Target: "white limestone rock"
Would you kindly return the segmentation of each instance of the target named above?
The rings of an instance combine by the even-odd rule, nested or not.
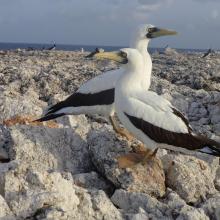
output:
[[[216,161],[215,166],[211,166],[206,162],[202,160],[197,159],[196,157],[184,155],[179,154],[179,155],[168,154],[164,156],[163,155],[162,159],[166,172],[166,180],[167,186],[171,188],[175,191],[188,203],[196,203],[200,202],[209,195],[215,194],[216,190],[214,185],[215,173],[219,162],[218,158],[212,158]]]
[[[157,219],[161,220],[164,219],[168,220],[173,219],[177,219],[181,220],[184,219],[190,220],[196,217],[195,219],[202,219],[207,220],[209,219],[202,208],[195,208],[190,206],[185,203],[185,201],[180,198],[176,193],[169,190],[168,191],[165,199],[159,201],[156,199],[148,195],[143,193],[139,193],[127,192],[123,190],[116,190],[112,197],[112,202],[125,212],[126,214],[129,213],[130,217],[137,215],[142,215],[146,216],[150,219]]]
[[[165,173],[168,184],[175,192],[167,188],[165,193],[164,176],[160,185],[147,181],[141,177],[148,177],[148,170],[140,167],[135,171],[131,169],[117,170],[117,163],[114,157],[131,151],[130,144],[116,138],[111,126],[106,125],[106,120],[81,116],[67,116],[57,119],[60,128],[47,128],[38,126],[26,125],[11,126],[10,128],[0,125],[0,154],[13,161],[0,164],[0,198],[2,217],[8,220],[4,215],[5,211],[9,213],[9,217],[19,219],[61,219],[87,219],[91,220],[100,219],[127,219],[131,220],[154,219],[184,220],[199,219],[210,219],[219,220],[219,193],[214,189],[219,190],[219,162],[217,158],[196,153],[195,157],[179,155],[174,156],[165,150],[160,150],[157,157],[162,158]],[[44,109],[72,94],[82,83],[106,70],[117,69],[118,65],[112,62],[97,62],[85,59],[81,52],[47,51],[33,51],[20,50],[0,52],[0,122],[17,115],[31,115],[37,118],[41,115]],[[219,122],[220,83],[217,69],[220,63],[219,53],[214,54],[206,59],[201,59],[201,54],[170,53],[166,54],[153,54],[153,72],[151,89],[169,100],[186,115],[196,132],[207,135],[218,140],[219,132]],[[112,199],[114,206],[109,198],[116,187],[123,188],[128,191],[116,190]],[[158,199],[153,198],[146,193],[156,192]],[[173,160],[175,161],[175,166],[170,168]],[[105,125],[97,125],[96,121]],[[131,189],[126,186],[136,186]],[[115,187],[108,181],[114,182]],[[190,201],[190,206],[185,203]],[[158,195],[164,195],[161,199]]]
[[[198,209],[196,210],[190,210],[185,213],[184,213],[179,216],[178,217],[176,220],[209,220],[210,218],[206,215],[205,214],[204,210],[200,209],[200,210]]]
[[[112,193],[112,192],[114,189],[113,183],[112,185],[111,182],[101,176],[97,173],[93,171],[89,173],[81,173],[73,175],[73,180],[75,185],[81,186],[81,187],[89,189],[97,189],[102,190],[108,193]]]
[[[89,156],[88,147],[83,134],[85,134],[85,129],[83,133],[80,128],[79,130],[76,129],[74,130],[70,128],[49,128],[41,126],[19,125],[9,127],[9,131],[12,145],[10,148],[10,158],[21,161],[28,166],[37,170],[47,170],[49,169],[61,171],[68,171],[73,173],[86,172],[91,170],[92,165]]]
[[[70,173],[69,175],[58,173],[60,172],[34,171],[21,166],[6,173],[4,184],[4,194],[6,201],[8,201],[9,206],[18,220],[27,218],[50,219],[87,219],[92,220],[99,219],[103,219],[103,217],[108,220],[113,219],[122,220],[121,214],[103,191],[94,189],[89,191],[85,189],[75,186]]]
[[[0,219],[5,220],[15,220],[15,216],[14,215],[8,206],[6,202],[2,196],[0,194]]]
[[[96,125],[96,130],[92,130],[88,135],[88,142],[91,154],[91,158],[97,170],[101,173],[116,186],[133,192],[144,192],[153,195],[157,197],[163,196],[165,192],[165,177],[161,161],[159,159],[155,159],[155,163],[149,160],[145,165],[137,164],[134,166],[127,168],[120,168],[118,164],[117,159],[120,155],[125,155],[132,149],[125,145],[126,142],[118,141],[109,126],[100,126],[94,123],[94,127]]]
[[[202,204],[200,206],[210,218],[211,219],[216,220],[220,220],[220,195],[219,193],[210,198]]]
[[[53,207],[67,213],[72,212],[77,209],[77,205],[79,204],[79,200],[74,190],[72,182],[63,178],[60,173],[55,172],[51,173],[43,172],[40,173],[35,171],[33,172],[28,170],[23,167],[18,168],[9,172],[5,175],[4,194],[5,198],[14,214],[16,215],[16,219],[24,219],[32,216],[41,209]]]
[[[29,115],[37,117],[36,118],[42,114],[42,107],[46,106],[46,103],[43,102],[38,99],[39,98],[36,92],[30,89],[28,92],[23,95],[18,94],[20,93],[14,92],[11,88],[11,90],[3,92],[3,94],[1,91],[0,98],[0,110],[1,114],[0,117],[0,121],[6,120],[16,116],[18,115],[21,116],[25,116]]]
[[[220,191],[220,166],[219,166],[216,172],[216,174],[214,182],[216,189]]]

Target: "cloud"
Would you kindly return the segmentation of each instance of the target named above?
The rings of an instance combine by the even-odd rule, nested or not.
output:
[[[70,1],[70,4],[63,4],[59,7],[61,11],[57,11],[68,20],[80,19],[84,20],[90,18],[97,20],[114,21],[118,20],[126,22],[128,21],[132,23],[136,21],[143,22],[150,13],[160,9],[162,3],[163,4],[171,0],[112,0],[84,0],[83,5],[80,0],[75,0],[74,3]]]
[[[219,0],[192,0],[197,2],[200,3],[213,3],[211,2],[216,3],[214,2],[219,2]]]
[[[219,11],[215,9],[211,12],[211,16],[213,19],[217,19],[219,16]]]
[[[159,2],[162,0],[138,0],[139,5],[140,4],[147,5],[151,4],[149,5],[154,4]]]
[[[219,23],[220,12],[219,8],[220,0],[188,0],[184,1],[178,0],[82,0],[1,0],[0,14],[1,34],[0,41],[44,42],[49,42],[53,40],[64,43],[83,44],[127,45],[131,31],[140,23],[152,23],[159,26],[175,29],[181,33],[177,38],[161,38],[151,42],[158,47],[158,42],[163,42],[165,40],[171,44],[177,42],[176,46],[181,47],[204,47],[206,42],[215,42],[216,47],[219,47],[220,21]],[[205,14],[208,16],[200,16]]]

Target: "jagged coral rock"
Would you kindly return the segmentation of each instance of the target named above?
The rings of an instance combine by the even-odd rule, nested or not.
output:
[[[5,220],[15,220],[15,216],[14,215],[8,206],[6,202],[2,196],[0,194],[0,219]]]
[[[144,192],[152,195],[159,196],[163,196],[165,192],[165,177],[163,169],[162,164],[159,159],[155,159],[153,162],[149,160],[145,165],[137,164],[131,167],[123,169],[120,168],[117,162],[118,156],[128,153],[130,149],[117,140],[110,132],[109,126],[101,127],[97,125],[99,128],[99,130],[93,130],[89,133],[88,140],[93,161],[97,169],[105,175],[116,187],[120,187],[129,191],[138,192]]]
[[[166,170],[166,180],[167,186],[171,188],[175,191],[188,203],[195,203],[201,201],[209,195],[216,193],[215,187],[214,186],[214,182],[215,172],[218,166],[218,159],[213,157],[217,163],[214,163],[216,167],[210,165],[206,162],[197,158],[192,156],[182,155],[168,155],[163,156],[162,161],[164,162],[164,166]],[[213,175],[212,170],[214,173]]]
[[[167,219],[191,219],[191,217],[196,216],[198,220],[201,219],[207,220],[209,219],[206,215],[203,209],[197,209],[187,205],[184,200],[181,199],[175,192],[169,191],[165,200],[160,201],[148,195],[143,193],[139,193],[129,192],[119,189],[121,190],[116,190],[111,199],[112,199],[113,203],[123,210],[124,212],[134,214],[140,213],[141,209],[145,215],[151,219],[160,219],[158,220]]]
[[[113,158],[131,151],[130,143],[117,139],[110,126],[106,125],[107,121],[96,117],[76,116],[65,116],[56,120],[57,128],[50,128],[41,124],[32,124],[30,115],[36,120],[48,106],[62,100],[73,92],[85,81],[106,70],[116,69],[117,64],[110,62],[96,62],[83,58],[88,53],[56,51],[36,51],[17,50],[0,52],[0,121],[12,122],[9,127],[0,125],[0,153],[6,160],[0,161],[0,182],[1,206],[4,210],[1,217],[8,220],[16,216],[16,219],[65,219],[71,220],[86,219],[90,220],[101,219],[117,219],[140,220],[145,219],[194,220],[219,219],[219,198],[217,190],[212,196],[214,185],[219,191],[219,160],[214,157],[201,155],[186,156],[161,149],[157,155],[162,161],[167,181],[173,189],[166,188],[165,195],[163,170],[158,169],[158,182],[149,174],[150,168],[144,173],[144,166],[138,166],[134,169],[117,169],[117,161]],[[186,115],[195,131],[209,136],[219,141],[219,109],[220,98],[219,67],[220,62],[219,53],[213,54],[208,59],[201,59],[201,53],[176,53],[162,54],[153,54],[153,72],[151,89],[169,100]],[[127,190],[116,190],[111,200],[109,199],[117,186]],[[176,165],[167,172],[174,159]],[[128,192],[129,186],[134,186],[132,192]],[[159,196],[158,199],[147,194],[148,193]],[[193,201],[189,206],[185,203],[189,201]],[[5,218],[4,209],[9,214]],[[145,193],[138,193],[134,191],[142,191]],[[189,179],[191,171],[193,176]]]

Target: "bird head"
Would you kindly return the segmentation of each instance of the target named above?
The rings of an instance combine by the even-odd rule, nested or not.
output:
[[[108,52],[98,53],[94,55],[95,58],[100,59],[105,59],[112,60],[116,62],[121,64],[125,64],[125,66],[130,68],[131,67],[137,67],[135,66],[141,67],[141,66],[143,63],[143,58],[139,51],[137,49],[129,48],[123,48],[118,51]]]
[[[144,40],[148,40],[159,37],[164,36],[172,35],[176,35],[178,33],[175,31],[171,30],[157,27],[153,25],[149,24],[141,24],[143,25],[139,25],[137,29],[134,31],[133,38],[136,41]]]

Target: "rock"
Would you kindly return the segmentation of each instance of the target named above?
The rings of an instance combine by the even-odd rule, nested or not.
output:
[[[148,216],[146,214],[142,213],[138,213],[136,214],[127,214],[125,215],[125,219],[132,220],[149,220]]]
[[[211,119],[211,122],[214,124],[220,123],[220,118],[219,113],[220,113],[219,111],[218,115],[213,115]]]
[[[5,177],[4,192],[6,200],[18,220],[27,218],[48,219],[48,218],[55,219],[103,219],[104,215],[106,219],[122,219],[119,211],[113,205],[105,193],[101,190],[94,190],[88,191],[82,188],[75,186],[71,178],[71,174],[62,176],[59,172],[48,172],[44,171],[38,172],[19,166],[19,167],[7,173]],[[67,179],[66,176],[70,176]]]
[[[73,175],[73,179],[75,184],[82,187],[90,189],[97,189],[102,190],[108,193],[113,192],[114,188],[112,184],[107,180],[102,177],[97,173],[93,171],[89,173],[82,173]]]
[[[215,106],[213,109],[211,118],[211,122],[214,124],[220,123],[220,107],[219,106]]]
[[[162,159],[166,172],[166,180],[167,186],[171,188],[175,191],[188,203],[195,203],[201,201],[209,195],[216,193],[213,181],[215,177],[215,172],[217,168],[210,167],[207,163],[203,161],[191,156],[181,155],[165,155]],[[212,173],[212,169],[215,171]]]
[[[14,214],[16,215],[16,219],[24,219],[33,216],[42,209],[48,209],[53,208],[65,213],[72,212],[77,209],[77,205],[79,204],[79,200],[76,194],[71,181],[65,180],[59,173],[55,172],[51,173],[43,172],[30,171],[21,166],[16,169],[9,172],[5,175],[5,183],[4,190],[5,198]]]
[[[10,90],[2,93],[1,92],[0,103],[0,112],[1,110],[0,121],[2,121],[11,118],[18,115],[23,115],[23,116],[27,115],[31,115],[36,117],[42,114],[42,108],[46,103],[43,102],[38,99],[36,92],[32,91],[28,91],[26,95],[20,95],[20,94]]]
[[[0,195],[0,219],[5,220],[15,220],[15,218],[13,214],[7,204],[3,197]]]
[[[209,119],[207,118],[202,118],[200,119],[199,120],[199,124],[206,125],[209,123]]]
[[[220,195],[219,193],[217,194],[213,197],[204,202],[201,206],[202,210],[203,208],[205,212],[210,218],[211,219],[216,220],[220,220]]]
[[[95,219],[103,219],[103,218],[108,220],[115,219],[122,219],[122,216],[118,209],[114,206],[106,195],[103,191],[101,191],[95,192],[97,191],[91,193],[91,195],[93,204],[94,214]]]
[[[6,176],[9,171],[17,168],[19,163],[16,161],[10,161],[12,162],[1,164],[0,165],[0,193],[3,197],[5,194],[5,180]]]
[[[215,124],[213,128],[214,130],[217,134],[220,134],[220,123],[216,123],[218,124]]]
[[[207,219],[207,220],[209,219],[206,215],[203,209],[199,208],[195,208],[186,204],[186,203],[180,196],[170,189],[168,187],[167,192],[167,196],[165,200],[163,200],[163,203],[167,204],[169,208],[168,210],[169,215],[173,217],[175,219]]]
[[[195,217],[195,219],[202,219],[207,220],[209,219],[204,212],[204,210],[200,208],[197,209],[187,205],[184,200],[181,199],[175,192],[169,191],[168,192],[165,200],[160,201],[146,194],[142,193],[127,192],[120,189],[121,190],[116,190],[111,199],[113,203],[123,210],[125,213],[129,211],[130,217],[141,215],[147,216],[150,219],[160,219],[158,220],[167,219],[194,219],[191,217]]]
[[[125,212],[135,213],[139,213],[140,209],[143,209],[149,218],[154,218],[159,219],[163,217],[163,211],[166,207],[166,205],[160,202],[155,198],[152,197],[147,194],[142,193],[128,192],[124,190],[118,189],[120,190],[116,190],[111,199],[113,203]]]
[[[8,162],[9,160],[9,156],[5,149],[2,147],[0,147],[0,162]]]
[[[8,135],[10,135],[10,141],[9,158],[20,161],[27,166],[36,170],[47,170],[49,169],[63,171],[68,171],[73,173],[88,172],[93,167],[89,158],[89,154],[87,146],[85,139],[86,127],[83,128],[84,132],[80,126],[74,130],[70,128],[49,128],[41,126],[21,125],[16,125],[8,128]]]
[[[71,219],[86,219],[90,220],[101,219],[105,219],[109,220],[114,219],[121,220],[123,219],[121,214],[119,210],[114,206],[104,192],[100,190],[94,190],[88,191],[85,189],[78,187],[77,186],[76,190],[79,200],[80,198],[80,203],[77,208],[78,208],[77,212],[75,214]]]
[[[219,158],[197,153],[192,156],[186,156],[160,149],[157,154],[158,159],[155,164],[149,163],[145,166],[138,165],[132,168],[118,169],[117,157],[133,150],[132,145],[137,144],[128,142],[116,136],[107,120],[103,117],[67,116],[56,119],[56,126],[51,126],[27,122],[22,117],[35,119],[39,117],[45,109],[72,94],[82,83],[106,70],[114,70],[119,66],[113,62],[88,60],[84,58],[85,54],[75,51],[29,51],[20,49],[0,52],[0,123],[6,120],[9,124],[0,125],[0,155],[5,163],[0,163],[0,219],[74,219],[86,219],[90,220],[101,219],[128,219],[134,220],[141,219],[177,220],[188,219],[219,219]],[[153,63],[153,72],[151,89],[167,99],[185,114],[196,133],[200,133],[219,141],[219,112],[220,94],[219,71],[220,58],[219,53],[214,54],[208,59],[201,59],[201,53],[183,53],[168,49],[165,54],[156,53],[152,55]],[[164,171],[166,175],[166,188],[164,182]],[[18,123],[16,127],[11,121]],[[174,166],[170,165],[174,159]],[[15,122],[10,118],[15,117]],[[163,163],[163,170],[160,159]]]
[[[215,178],[214,183],[217,190],[220,191],[220,167],[217,168],[219,169],[217,169]]]
[[[123,144],[125,143],[117,141],[114,134],[109,132],[112,132],[109,126],[96,126],[96,130],[92,130],[88,135],[88,141],[90,148],[91,158],[98,171],[100,172],[116,186],[127,190],[133,192],[144,192],[157,197],[163,196],[165,192],[165,178],[164,173],[161,162],[158,159],[154,162],[150,161],[144,165],[140,164],[124,169],[119,168],[117,161],[117,157],[121,155],[127,154],[131,149]]]
[[[209,217],[205,215],[204,211],[202,210],[192,210],[188,211],[186,213],[182,214],[179,216],[178,217],[176,220],[209,220]]]

